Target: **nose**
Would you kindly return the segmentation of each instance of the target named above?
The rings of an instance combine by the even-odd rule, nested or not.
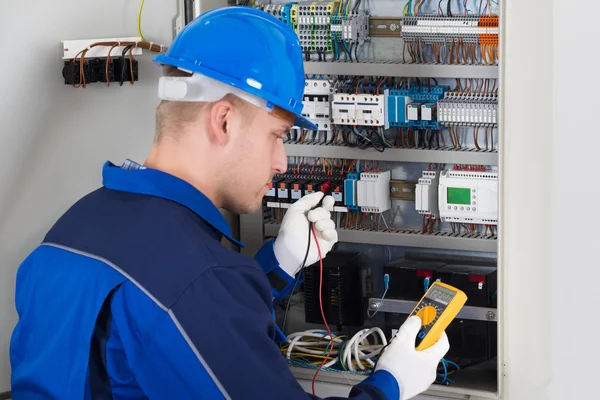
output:
[[[274,152],[272,160],[272,168],[275,173],[282,174],[286,172],[287,168],[287,157],[283,141],[277,140],[276,144],[274,147]]]

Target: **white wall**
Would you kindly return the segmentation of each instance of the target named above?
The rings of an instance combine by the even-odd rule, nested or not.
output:
[[[591,1],[575,2],[554,1],[554,111],[548,111],[548,118],[553,118],[553,168],[551,172],[553,209],[551,216],[553,242],[551,248],[547,249],[553,259],[551,264],[553,297],[552,307],[553,319],[553,364],[555,376],[551,386],[552,399],[570,399],[585,400],[598,399],[598,362],[600,358],[599,332],[590,328],[598,326],[600,286],[599,234],[600,220],[600,187],[598,183],[600,148],[600,130],[597,125],[600,114],[599,54],[592,44],[597,36],[600,11],[600,3]],[[546,199],[535,199],[540,202]]]
[[[59,48],[61,39],[96,38],[119,36],[137,36],[137,15],[139,0],[101,0],[13,1],[1,0],[0,5],[0,32],[3,39],[3,61],[0,65],[1,88],[0,109],[0,391],[9,389],[10,370],[8,355],[10,336],[16,320],[13,301],[15,272],[22,259],[33,249],[59,215],[81,196],[100,185],[102,163],[108,159],[119,162],[128,157],[142,161],[151,144],[154,131],[154,108],[157,104],[156,85],[159,69],[152,64],[150,54],[140,57],[140,81],[133,86],[127,83],[122,87],[93,84],[84,89],[76,89],[64,84]],[[169,45],[171,41],[171,19],[176,13],[176,1],[146,0],[143,18],[143,33],[148,40]]]

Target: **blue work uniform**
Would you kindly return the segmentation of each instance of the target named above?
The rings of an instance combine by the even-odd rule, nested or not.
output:
[[[11,339],[12,391],[15,399],[289,399],[304,399],[309,397],[295,379],[273,338],[277,331],[273,316],[273,289],[267,274],[279,268],[272,252],[272,243],[267,243],[255,260],[229,249],[221,243],[223,237],[238,245],[221,213],[206,196],[185,181],[156,169],[118,166],[108,162],[103,166],[103,186],[77,201],[52,227],[40,245],[24,260],[18,271],[16,285],[16,307],[19,318]],[[399,386],[389,372],[379,370],[352,390],[351,399],[399,399]]]

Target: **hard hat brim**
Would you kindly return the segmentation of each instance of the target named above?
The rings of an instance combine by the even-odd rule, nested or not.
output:
[[[302,116],[296,115],[295,122],[295,126],[296,126],[302,129],[306,129],[314,131],[317,131],[318,129],[317,125],[312,122],[306,118]]]

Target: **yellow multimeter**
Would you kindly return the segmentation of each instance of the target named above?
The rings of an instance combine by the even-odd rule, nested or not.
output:
[[[449,285],[436,281],[430,287],[418,303],[409,316],[418,315],[421,319],[422,323],[422,327],[417,336],[416,343],[416,350],[423,350],[431,346],[437,342],[443,332],[456,316],[466,302],[467,298],[464,292]]]

